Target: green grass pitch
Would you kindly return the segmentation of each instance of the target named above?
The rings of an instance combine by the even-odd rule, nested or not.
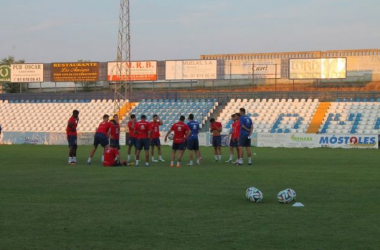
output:
[[[223,148],[223,163],[213,163],[212,148],[202,148],[204,159],[201,166],[183,167],[179,169],[169,167],[169,147],[164,147],[165,163],[152,163],[150,167],[102,168],[100,162],[100,151],[94,158],[91,166],[84,165],[91,147],[80,146],[78,150],[78,166],[67,165],[67,146],[34,146],[28,145],[10,146],[0,145],[0,249],[188,249],[380,249],[380,154],[378,150],[308,149],[279,149],[255,148],[254,165],[233,166],[224,162],[228,155],[227,148]],[[302,202],[306,207],[300,208],[279,204],[276,198],[278,191],[290,187],[297,191],[297,201]],[[245,190],[252,186],[259,188],[264,194],[263,204],[251,203],[245,199]],[[125,158],[125,146],[121,150]],[[183,165],[189,157],[185,155]]]

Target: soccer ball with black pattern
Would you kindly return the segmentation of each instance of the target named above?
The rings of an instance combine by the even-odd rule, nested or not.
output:
[[[258,189],[254,187],[251,187],[246,190],[246,198],[252,202],[257,203],[261,202],[263,199],[263,193]]]
[[[290,188],[286,188],[288,189],[284,189],[288,191],[293,198],[293,201],[297,200],[296,199],[296,194],[295,190],[294,190]]]
[[[292,195],[289,190],[285,189],[287,190],[283,190],[278,193],[277,197],[279,202],[283,204],[287,204],[292,202],[294,200]]]

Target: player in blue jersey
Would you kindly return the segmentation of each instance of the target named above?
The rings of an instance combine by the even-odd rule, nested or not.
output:
[[[188,117],[188,121],[187,125],[190,129],[190,135],[187,140],[187,148],[189,151],[189,156],[190,162],[186,165],[190,166],[193,166],[193,150],[195,153],[197,159],[195,164],[199,165],[200,164],[201,156],[199,148],[199,142],[198,135],[200,128],[200,126],[198,122],[194,120],[194,116],[195,115],[191,114]]]
[[[239,112],[240,114],[240,127],[239,144],[238,142],[239,148],[239,157],[238,161],[235,165],[243,165],[243,148],[246,148],[248,159],[248,164],[252,166],[251,149],[251,136],[253,129],[253,124],[251,118],[246,115],[246,111],[244,108],[240,108]]]

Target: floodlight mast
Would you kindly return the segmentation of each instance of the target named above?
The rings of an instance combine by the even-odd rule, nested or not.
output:
[[[114,84],[114,114],[120,109],[123,104],[119,100],[128,100],[131,96],[131,86],[130,82],[131,78],[131,72],[130,68],[131,64],[130,51],[130,0],[120,0],[119,21],[118,44],[116,61],[117,59],[117,71],[116,75],[118,76]]]

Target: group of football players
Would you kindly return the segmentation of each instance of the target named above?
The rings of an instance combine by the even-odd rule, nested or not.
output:
[[[147,121],[146,115],[141,115],[140,120],[136,121],[136,116],[132,114],[128,123],[129,133],[129,138],[127,154],[127,161],[121,161],[119,153],[120,147],[120,128],[118,115],[114,115],[111,120],[108,115],[103,115],[103,121],[99,124],[94,137],[94,143],[86,165],[90,165],[99,144],[104,148],[102,159],[103,166],[109,167],[114,166],[132,165],[139,166],[140,162],[140,153],[144,148],[145,158],[145,166],[150,166],[150,154],[152,162],[165,162],[162,156],[159,127],[164,124],[158,115],[153,115],[151,122]],[[199,140],[198,135],[200,128],[199,123],[194,119],[194,115],[190,113],[186,124],[184,116],[180,116],[178,121],[172,125],[170,129],[165,136],[165,143],[169,137],[173,141],[172,148],[170,167],[181,167],[181,160],[186,149],[189,149],[189,160],[188,167],[195,164],[200,165],[202,158],[199,148]],[[251,136],[253,128],[252,120],[245,113],[245,109],[241,108],[239,112],[230,116],[233,122],[230,134],[230,156],[228,162],[232,162],[235,148],[236,149],[238,158],[233,163],[237,165],[243,165],[243,148],[246,148],[248,160],[248,164],[252,165],[251,150]],[[69,119],[66,130],[69,147],[69,164],[73,165],[77,163],[76,155],[77,149],[77,128],[79,121],[79,110],[74,110],[72,115]],[[212,136],[212,145],[214,149],[215,162],[221,162],[222,158],[221,146],[222,146],[221,134],[222,130],[222,124],[211,117],[210,122],[210,132]],[[135,159],[131,162],[131,154],[133,146],[135,149]],[[158,153],[158,159],[155,159],[155,155],[154,150],[156,146]]]

